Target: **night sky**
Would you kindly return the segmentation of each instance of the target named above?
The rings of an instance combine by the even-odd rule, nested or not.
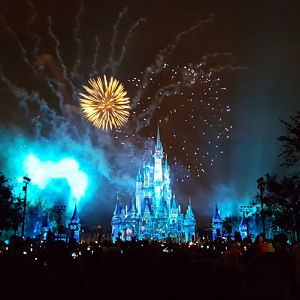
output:
[[[130,195],[134,195],[135,175],[153,146],[158,125],[164,149],[168,156],[178,200],[185,209],[190,195],[199,224],[205,224],[213,212],[214,204],[218,203],[224,215],[239,213],[239,205],[253,198],[256,192],[256,179],[268,172],[285,172],[278,158],[282,146],[275,138],[284,133],[284,127],[278,119],[286,119],[299,110],[300,89],[298,74],[300,67],[300,35],[299,6],[297,1],[201,1],[52,1],[0,1],[0,114],[1,154],[0,169],[13,180],[26,173],[25,159],[31,152],[41,161],[56,161],[70,157],[77,161],[80,169],[88,175],[88,189],[79,201],[80,215],[91,223],[109,224],[117,193],[126,203]],[[115,77],[123,83],[131,100],[131,115],[126,125],[118,130],[106,132],[94,127],[84,118],[79,105],[79,94],[88,79],[105,75]],[[54,178],[42,189],[31,186],[31,202],[42,197],[48,206],[58,203],[72,201],[72,191],[65,180]]]

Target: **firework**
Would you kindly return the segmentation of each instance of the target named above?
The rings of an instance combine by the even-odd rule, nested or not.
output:
[[[129,115],[129,97],[126,97],[127,93],[124,89],[124,87],[119,81],[112,77],[111,77],[108,83],[106,76],[104,75],[103,81],[99,76],[96,80],[91,78],[88,82],[90,86],[83,86],[87,94],[80,93],[80,103],[84,114],[87,119],[97,127],[106,130],[121,127],[127,122]]]

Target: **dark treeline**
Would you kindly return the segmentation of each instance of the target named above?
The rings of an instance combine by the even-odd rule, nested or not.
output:
[[[283,150],[279,157],[282,167],[286,168],[283,172],[287,174],[281,177],[276,174],[267,174],[257,180],[258,193],[257,198],[261,205],[260,215],[264,224],[269,221],[275,231],[282,231],[288,235],[292,243],[294,243],[300,240],[300,236],[298,236],[300,232],[300,177],[299,173],[300,149],[300,112],[296,112],[295,116],[290,116],[291,122],[280,120],[286,126],[286,134],[277,138],[283,143]]]

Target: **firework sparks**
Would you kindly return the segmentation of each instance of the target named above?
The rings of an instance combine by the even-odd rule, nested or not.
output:
[[[136,121],[136,128],[137,132],[155,122],[159,125],[163,123],[169,138],[165,140],[165,146],[175,167],[175,172],[176,180],[182,182],[192,177],[200,178],[205,173],[207,169],[213,167],[219,157],[223,155],[222,145],[224,144],[225,140],[231,138],[229,134],[232,128],[229,122],[228,114],[231,111],[230,106],[224,104],[225,90],[218,75],[211,72],[209,66],[205,66],[201,64],[190,64],[183,66],[172,66],[164,62],[162,69],[159,73],[151,72],[146,88],[142,79],[135,77],[128,82],[139,91],[142,90],[144,100],[136,103],[132,103],[133,115]]]
[[[121,127],[127,122],[129,115],[129,97],[126,97],[127,93],[124,89],[124,87],[119,81],[112,77],[111,77],[108,83],[106,76],[104,75],[103,81],[99,76],[96,80],[91,78],[89,81],[90,88],[89,86],[83,86],[87,94],[80,93],[81,98],[80,99],[83,112],[86,118],[95,126],[105,130]]]

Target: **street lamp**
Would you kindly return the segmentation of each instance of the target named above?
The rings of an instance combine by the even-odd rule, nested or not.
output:
[[[25,226],[26,207],[27,199],[27,187],[31,180],[31,179],[25,176],[23,178],[24,187],[23,185],[24,197],[24,207],[22,221],[22,238],[24,238]]]
[[[263,237],[265,240],[265,216],[264,209],[263,200],[265,189],[265,182],[263,177],[260,177],[257,181],[257,186],[259,190],[259,193],[258,198],[260,199],[261,207],[261,217],[262,221]]]

